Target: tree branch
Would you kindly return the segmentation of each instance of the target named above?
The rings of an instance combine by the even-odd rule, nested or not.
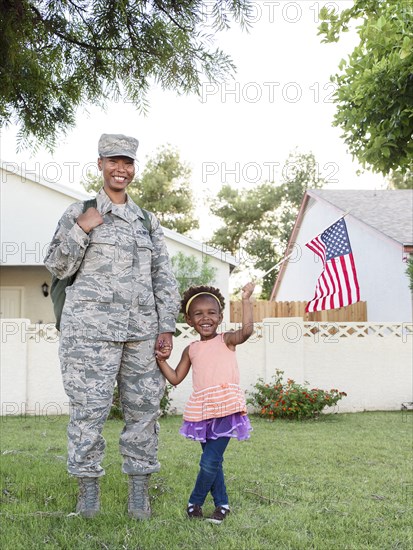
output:
[[[181,30],[185,32],[189,32],[193,29],[183,27],[171,14],[166,10],[165,9],[158,0],[155,0],[155,4],[158,8],[161,11]]]

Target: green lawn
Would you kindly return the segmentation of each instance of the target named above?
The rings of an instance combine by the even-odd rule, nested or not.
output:
[[[225,456],[225,469],[232,514],[221,526],[185,518],[185,506],[197,473],[200,446],[179,436],[180,416],[161,419],[160,456],[162,471],[152,477],[151,491],[153,519],[140,523],[129,519],[126,513],[127,479],[121,472],[117,441],[122,425],[119,420],[108,421],[105,428],[105,437],[108,443],[105,461],[106,476],[102,479],[102,514],[93,520],[85,520],[73,514],[77,489],[75,480],[67,476],[65,466],[67,417],[19,418],[4,417],[0,419],[1,433],[1,550],[38,549],[120,549],[149,550],[161,548],[172,549],[235,549],[239,550],[312,549],[412,549],[413,499],[412,450],[413,414],[398,412],[376,412],[325,416],[319,420],[306,422],[276,421],[272,423],[255,417],[251,418],[254,430],[248,442],[231,441]],[[207,514],[213,510],[212,499],[203,506]]]

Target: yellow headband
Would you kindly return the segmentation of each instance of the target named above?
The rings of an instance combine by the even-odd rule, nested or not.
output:
[[[187,315],[189,310],[190,305],[194,299],[202,295],[208,295],[214,297],[217,301],[220,307],[220,311],[222,307],[220,301],[217,296],[209,292],[201,292],[197,294],[196,294],[189,299],[186,305],[185,312]]]

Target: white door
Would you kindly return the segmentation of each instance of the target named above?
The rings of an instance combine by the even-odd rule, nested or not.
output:
[[[24,287],[0,287],[0,318],[6,319],[9,318],[19,318],[23,317],[23,295]]]

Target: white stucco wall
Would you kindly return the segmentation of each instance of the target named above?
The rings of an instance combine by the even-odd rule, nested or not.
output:
[[[385,322],[412,321],[412,299],[401,245],[372,229],[348,214],[345,219],[356,265],[362,301],[367,301],[367,313],[369,321]],[[296,239],[294,254],[288,264],[275,298],[276,301],[307,301],[313,298],[317,280],[322,270],[321,260],[304,245],[338,219],[340,212],[335,208],[311,199],[309,203]]]
[[[284,383],[289,377],[302,384],[306,381],[313,387],[329,390],[333,388],[346,392],[347,396],[338,403],[335,410],[341,412],[354,412],[366,410],[401,410],[402,404],[412,402],[413,374],[411,361],[413,348],[413,324],[335,323],[303,323],[302,318],[271,318],[255,325],[255,332],[246,343],[237,347],[237,355],[240,373],[240,384],[243,390],[250,392],[259,377],[270,383],[277,368],[284,372]],[[21,414],[54,415],[68,412],[68,399],[63,390],[58,357],[58,335],[52,326],[31,325],[27,319],[0,320],[1,346],[1,370],[0,415],[17,415]],[[191,372],[186,379],[171,392],[172,406],[176,413],[181,414],[192,389]],[[182,325],[182,335],[175,339],[170,364],[176,366],[183,350],[191,341],[198,340],[187,325]],[[228,324],[221,329],[228,330],[237,326]],[[337,330],[336,334],[331,334],[331,329]]]

